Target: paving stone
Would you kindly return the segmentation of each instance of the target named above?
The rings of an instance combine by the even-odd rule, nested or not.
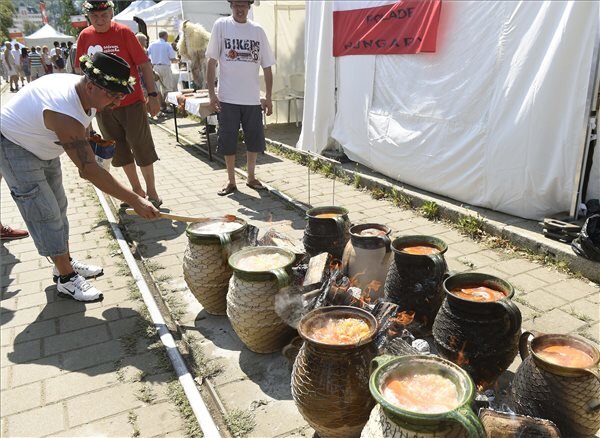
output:
[[[109,388],[75,397],[65,401],[69,425],[73,426],[77,426],[113,415],[124,413],[141,406],[141,402],[135,398],[135,387],[131,384],[120,384]]]
[[[559,308],[565,305],[566,301],[551,294],[550,294],[544,290],[539,290],[532,292],[528,293],[525,297],[521,297],[527,304],[534,308],[544,312],[558,307]]]
[[[263,392],[258,384],[249,379],[244,379],[222,385],[217,387],[216,390],[227,411],[230,411],[236,409],[243,410],[247,410],[251,407],[253,402],[262,401],[271,402],[275,400]]]
[[[7,436],[22,437],[35,437],[51,435],[64,429],[65,427],[63,406],[60,404],[53,404],[28,411],[7,417],[8,427],[8,432]]]
[[[568,300],[576,300],[591,295],[598,295],[600,292],[600,288],[597,286],[593,286],[578,279],[566,279],[565,281],[559,282],[550,285],[545,289],[554,294]]]
[[[64,354],[63,361],[63,366],[65,370],[76,371],[104,363],[113,363],[122,357],[123,353],[123,350],[119,341],[117,340],[111,340],[107,342],[100,343],[68,352],[68,354]]]
[[[558,333],[563,334],[570,333],[586,325],[584,322],[559,309],[554,309],[545,313],[541,316],[525,323],[523,325],[524,330],[536,330],[545,333]]]
[[[467,255],[458,257],[458,260],[468,266],[475,268],[482,268],[487,266],[496,264],[496,261],[480,253],[474,253]]]
[[[174,414],[174,408],[167,402],[137,408],[134,412],[138,415],[137,422],[138,428],[142,437],[149,436],[159,436],[168,434],[180,430],[184,426],[183,422],[179,416]]]
[[[84,393],[91,392],[114,385],[119,382],[112,363],[106,363],[101,365],[83,370],[79,372],[70,372],[44,381],[44,394],[46,403],[52,403],[70,398]]]
[[[600,323],[595,323],[588,327],[584,327],[580,329],[578,333],[585,336],[588,340],[593,340],[596,344],[597,348],[600,344]]]
[[[71,428],[53,435],[59,437],[71,437],[75,438],[88,437],[118,437],[133,436],[134,430],[133,426],[129,423],[128,412],[85,424],[78,427]]]
[[[109,339],[107,328],[107,324],[105,323],[100,325],[86,328],[63,334],[52,336],[45,339],[44,348],[44,354],[49,355],[69,351],[95,344],[104,342]],[[86,319],[85,317],[81,319]]]
[[[2,349],[2,353],[0,361],[2,368],[16,364],[30,362],[39,359],[41,356],[41,340],[31,340],[33,341],[24,342],[15,344]]]
[[[256,426],[254,430],[247,435],[250,437],[285,436],[290,436],[289,433],[306,425],[306,423],[298,411],[293,400],[280,400],[276,403],[270,403],[260,406],[253,410],[256,422]]]
[[[531,275],[527,273],[524,273],[511,277],[511,282],[513,286],[519,288],[525,292],[529,292],[543,287],[547,285],[546,282]]]
[[[495,268],[509,275],[516,275],[536,269],[538,266],[526,260],[519,258],[512,258],[512,259],[501,261],[495,264]]]
[[[587,299],[583,299],[573,302],[571,302],[562,309],[566,310],[574,316],[586,322],[591,323],[596,322],[600,320],[600,307],[596,304]]]
[[[555,269],[551,267],[546,266],[542,266],[528,272],[528,274],[534,277],[544,281],[549,284],[560,282],[565,280],[567,277],[566,275],[559,272]]]
[[[12,328],[1,329],[0,332],[0,345],[3,347],[7,346],[11,344],[12,344],[14,336],[14,328],[10,327]]]
[[[51,298],[45,294],[41,293],[36,294],[18,295],[17,297],[18,309],[23,309],[31,307],[37,307],[46,305],[50,300],[50,302],[54,301],[52,296]]]
[[[28,385],[25,385],[15,389],[6,389],[1,392],[2,417],[25,411],[42,405],[42,384],[39,382]]]
[[[106,303],[103,302],[101,307],[93,309],[86,309],[85,313],[85,317],[78,313],[65,316],[57,319],[59,327],[60,333],[65,333],[106,323],[120,318],[118,310],[112,307],[104,307]]]
[[[37,360],[19,364],[20,365],[10,367],[12,374],[11,386],[14,388],[19,386],[53,377],[61,374],[64,372],[61,366],[60,358],[57,354],[56,356],[46,357]]]
[[[16,327],[25,325],[34,321],[40,316],[41,306],[32,307],[15,312],[11,311],[5,311],[0,314],[0,323],[3,328]]]

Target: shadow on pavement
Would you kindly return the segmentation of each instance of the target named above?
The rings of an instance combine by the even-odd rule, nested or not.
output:
[[[248,378],[259,386],[264,393],[273,398],[279,400],[292,400],[290,381],[291,381],[291,369],[290,364],[287,359],[278,352],[269,354],[260,354],[250,351],[245,347],[241,350],[239,362],[241,370],[245,373]]]
[[[8,286],[15,280],[9,277],[13,267],[21,260],[13,256],[3,242],[1,249],[0,247],[2,276],[0,278],[0,285],[1,289],[0,297],[0,301],[8,300],[16,296],[22,289],[8,290]],[[0,325],[4,325],[14,318],[14,311],[0,306]]]
[[[156,336],[147,336],[155,330],[147,330],[148,324],[136,310],[130,308],[114,307],[107,307],[102,312],[103,319],[85,314],[88,305],[95,311],[97,304],[88,304],[57,296],[56,286],[52,285],[45,289],[48,302],[34,321],[19,332],[13,343],[13,351],[7,355],[10,362],[17,364],[50,365],[62,370],[94,376],[123,370],[134,377],[142,372],[144,376],[144,381],[152,382],[165,381],[164,373],[171,370],[166,368],[161,357],[165,355],[164,348]],[[60,329],[61,333],[51,336],[44,336],[43,331],[51,321]],[[40,349],[39,345],[31,341],[43,337],[42,358],[37,354],[32,354],[32,349]]]
[[[206,339],[212,343],[217,347],[226,350],[235,351],[239,351],[244,348],[243,344],[236,334],[227,316],[219,316],[211,315],[202,310],[195,318],[194,327],[184,326],[185,330],[196,330]]]

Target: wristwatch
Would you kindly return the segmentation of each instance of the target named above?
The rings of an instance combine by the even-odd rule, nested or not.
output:
[[[156,91],[147,93],[149,95],[147,96],[154,97],[159,96],[157,95],[159,94]]]

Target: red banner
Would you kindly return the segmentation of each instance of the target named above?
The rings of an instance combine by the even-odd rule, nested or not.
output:
[[[378,7],[340,11],[334,11],[333,16],[334,33],[333,42],[333,56],[353,55],[402,54],[411,54],[423,52],[435,52],[436,46],[437,31],[441,9],[441,0],[406,0]]]

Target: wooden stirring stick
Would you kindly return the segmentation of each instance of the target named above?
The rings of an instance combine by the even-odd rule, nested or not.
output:
[[[187,222],[194,223],[198,223],[210,221],[214,221],[214,218],[202,218],[186,216],[179,215],[161,212],[160,213],[160,217],[166,219],[177,221]],[[225,222],[229,222],[233,221],[237,219],[237,217],[233,215],[226,215],[222,218]],[[128,208],[124,211],[129,215],[138,215],[133,208]]]

